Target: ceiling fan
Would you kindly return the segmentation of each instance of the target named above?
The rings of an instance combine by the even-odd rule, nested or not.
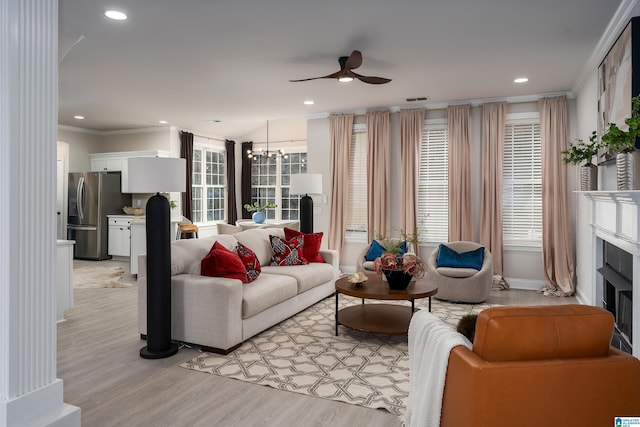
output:
[[[340,71],[325,76],[294,80],[288,80],[291,82],[299,82],[325,78],[335,78],[340,82],[349,82],[357,79],[365,83],[374,84],[384,84],[389,82],[392,80],[387,78],[372,76],[366,76],[355,73],[351,70],[358,68],[362,63],[362,55],[360,51],[354,50],[349,57],[343,56],[339,58],[340,67],[341,67]]]

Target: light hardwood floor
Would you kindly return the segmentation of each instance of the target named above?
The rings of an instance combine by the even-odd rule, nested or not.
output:
[[[180,368],[177,364],[195,357],[197,349],[183,348],[173,357],[157,360],[147,360],[139,357],[139,349],[145,345],[137,333],[137,288],[74,289],[74,307],[65,312],[66,321],[58,324],[58,377],[64,380],[64,402],[81,407],[83,427],[130,426],[279,426],[350,426],[401,426],[400,418],[381,410],[374,410],[348,404],[315,398]],[[510,305],[539,305],[575,303],[575,298],[561,298],[545,297],[532,291],[512,290],[491,293],[490,303]],[[121,265],[128,271],[128,263],[115,261],[101,261],[104,266]],[[74,261],[76,267],[86,265],[87,261]]]

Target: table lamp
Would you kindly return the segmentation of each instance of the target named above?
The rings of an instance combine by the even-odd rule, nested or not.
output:
[[[322,194],[322,174],[291,174],[289,194],[305,195],[300,200],[300,231],[304,233],[313,233],[313,201],[309,194]]]
[[[159,193],[184,192],[186,185],[186,160],[177,158],[149,157],[128,158],[128,184],[130,193],[157,193],[148,199],[146,206],[146,244],[147,266],[147,345],[140,349],[140,357],[150,359],[157,359],[173,356],[179,349],[171,340],[171,254],[170,207],[168,199]]]

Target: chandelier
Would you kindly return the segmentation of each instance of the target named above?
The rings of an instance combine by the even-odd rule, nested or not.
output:
[[[287,159],[288,155],[281,149],[274,151],[269,151],[269,122],[267,119],[267,125],[266,151],[261,148],[256,150],[247,150],[247,158],[255,160],[260,157],[267,158],[283,158]]]

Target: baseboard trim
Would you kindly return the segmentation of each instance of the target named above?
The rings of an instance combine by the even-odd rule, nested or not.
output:
[[[541,280],[534,280],[514,278],[505,277],[505,279],[511,288],[515,289],[530,290],[538,291],[545,286],[546,282]]]

